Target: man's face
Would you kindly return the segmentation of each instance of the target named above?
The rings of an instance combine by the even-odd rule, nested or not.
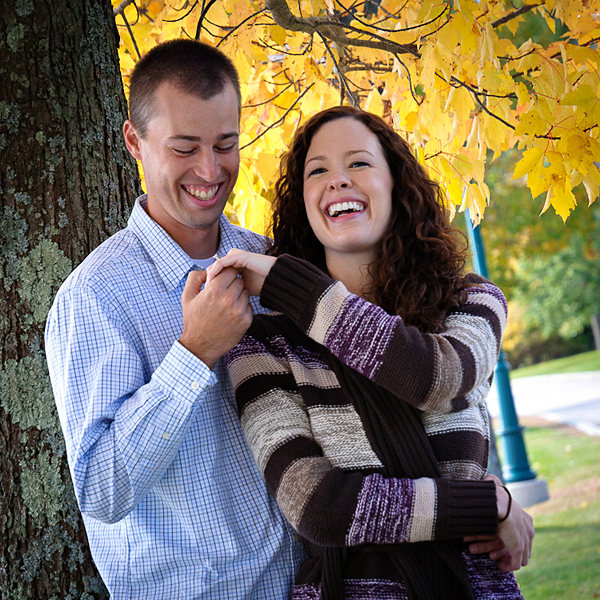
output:
[[[229,82],[221,93],[207,100],[182,91],[169,82],[164,82],[155,92],[152,112],[144,139],[140,138],[130,122],[126,123],[124,130],[127,147],[134,157],[142,161],[147,191],[146,212],[188,253],[209,255],[215,251],[218,238],[218,221],[238,176],[239,164],[239,109],[237,95]],[[200,249],[199,240],[207,240],[206,251]]]

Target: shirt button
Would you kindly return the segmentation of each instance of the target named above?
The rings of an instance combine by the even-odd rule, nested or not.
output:
[[[191,385],[192,390],[196,390],[199,389],[200,385],[198,381],[193,381]]]

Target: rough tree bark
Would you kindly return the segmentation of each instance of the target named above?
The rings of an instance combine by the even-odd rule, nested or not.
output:
[[[48,378],[43,346],[43,328],[54,294],[65,277],[91,250],[123,224],[140,186],[136,165],[125,151],[120,130],[127,111],[117,58],[118,37],[109,0],[16,0],[4,3],[0,15],[0,259],[0,429],[0,596],[3,600],[65,598],[106,598],[106,592],[89,555],[85,534],[72,490],[63,441]]]

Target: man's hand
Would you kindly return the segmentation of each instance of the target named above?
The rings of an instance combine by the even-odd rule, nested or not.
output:
[[[223,269],[201,289],[207,278],[206,271],[192,271],[189,275],[182,296],[182,306],[184,327],[179,342],[199,358],[212,370],[219,358],[238,343],[252,322],[252,310],[249,304],[249,295],[236,269],[229,267]]]

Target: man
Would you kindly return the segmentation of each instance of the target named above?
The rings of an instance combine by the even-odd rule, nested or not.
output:
[[[220,357],[237,343],[252,320],[252,307],[235,270],[229,269],[204,286],[206,266],[234,246],[260,252],[265,245],[262,237],[231,225],[221,213],[238,176],[240,95],[237,73],[230,60],[214,48],[187,39],[158,45],[138,63],[130,81],[130,119],[124,125],[125,142],[132,155],[143,163],[147,193],[137,200],[127,227],[102,244],[75,270],[59,290],[46,327],[46,348],[51,378],[66,443],[72,478],[95,561],[113,599],[287,598],[302,550],[266,490],[241,434],[230,383]]]

